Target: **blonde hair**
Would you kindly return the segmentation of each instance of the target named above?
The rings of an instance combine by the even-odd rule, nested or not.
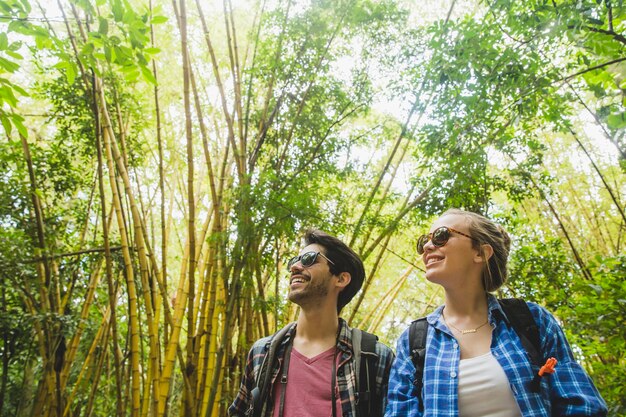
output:
[[[456,209],[449,209],[440,216],[442,217],[446,215],[456,215],[465,217],[468,221],[469,227],[469,233],[473,239],[473,248],[479,250],[484,259],[485,256],[481,245],[488,244],[493,249],[493,253],[486,264],[482,274],[482,280],[484,288],[487,292],[494,292],[504,285],[508,277],[507,263],[510,250],[511,240],[508,234],[502,227],[486,217],[477,213]]]

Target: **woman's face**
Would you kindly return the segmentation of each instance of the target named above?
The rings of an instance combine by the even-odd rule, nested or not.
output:
[[[453,284],[465,282],[468,276],[478,271],[480,276],[482,265],[480,257],[477,250],[473,248],[471,239],[456,232],[450,232],[448,241],[441,246],[435,246],[430,239],[424,246],[424,252],[422,256],[426,271],[426,278],[430,281],[446,287]],[[433,223],[428,233],[432,233],[437,229],[444,226],[465,234],[470,235],[468,220],[464,216],[450,214],[441,217]]]

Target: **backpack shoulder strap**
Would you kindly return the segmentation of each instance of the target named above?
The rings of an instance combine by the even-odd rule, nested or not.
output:
[[[357,394],[357,416],[375,416],[382,415],[380,408],[381,402],[376,392],[376,365],[378,358],[376,351],[376,344],[378,337],[371,333],[354,328],[352,330],[352,342],[354,349],[355,368],[357,372],[356,378],[357,384],[356,390]]]
[[[498,300],[513,328],[520,339],[521,343],[528,355],[532,364],[538,368],[542,366],[544,359],[542,353],[540,338],[539,329],[525,300],[514,298],[508,299],[500,299]],[[529,384],[530,391],[538,393],[540,390],[540,378],[537,374]]]
[[[412,322],[409,328],[409,336],[410,356],[411,360],[414,365],[416,370],[413,382],[417,394],[419,411],[423,413],[423,401],[422,394],[423,380],[424,364],[425,360],[428,323],[425,316]]]
[[[296,323],[289,323],[273,335],[269,341],[269,345],[256,378],[255,387],[251,392],[253,399],[253,416],[257,417],[261,416],[265,400],[267,397],[272,374],[271,370],[276,357],[276,352],[285,336]]]
[[[543,357],[541,353],[541,347],[539,329],[526,302],[522,299],[516,298],[509,298],[498,300],[513,328],[517,334],[533,365],[540,367],[543,363]]]

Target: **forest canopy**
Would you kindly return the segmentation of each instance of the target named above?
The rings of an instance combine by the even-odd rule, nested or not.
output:
[[[439,213],[452,206],[485,214],[506,228],[513,238],[509,283],[496,295],[523,298],[549,308],[561,323],[577,357],[595,381],[613,416],[626,415],[626,69],[626,6],[615,0],[445,0],[249,0],[197,1],[109,0],[0,0],[0,352],[1,358],[0,415],[33,416],[222,416],[236,393],[250,344],[293,320],[298,310],[286,301],[286,261],[300,250],[304,231],[313,226],[340,237],[362,256],[367,270],[363,288],[341,314],[350,324],[378,334],[391,347],[409,323],[442,303],[442,291],[426,281],[414,243]]]

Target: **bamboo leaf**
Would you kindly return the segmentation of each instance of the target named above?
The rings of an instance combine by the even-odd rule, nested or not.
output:
[[[151,20],[150,19],[150,23],[156,25],[166,23],[169,19],[165,16],[160,15],[158,16],[153,16]]]
[[[12,73],[16,71],[20,67],[19,64],[18,64],[3,57],[0,57],[0,68],[4,70]]]
[[[14,125],[17,129],[20,134],[25,138],[28,138],[28,131],[24,125],[23,122],[24,119],[20,116],[16,114],[12,114],[12,120]]]
[[[142,65],[143,66],[140,66],[142,74],[145,80],[154,85],[158,84],[151,70],[146,66]]]
[[[27,91],[23,88],[20,86],[16,84],[12,84],[12,86],[13,90],[17,91],[20,95],[28,97],[29,95]]]
[[[124,19],[124,15],[125,15],[121,0],[113,0],[111,8],[112,8],[112,10],[113,16],[116,22],[122,22]]]
[[[10,56],[15,59],[19,60],[23,60],[23,56],[20,54],[16,52],[10,50],[6,50],[6,54]]]
[[[108,20],[103,17],[99,16],[99,23],[98,32],[101,34],[106,36],[108,33],[109,29]]]
[[[14,108],[18,105],[18,101],[13,92],[13,89],[9,86],[5,85],[1,87],[0,88],[0,100],[3,102],[7,102],[10,106]]]
[[[1,122],[7,136],[11,136],[10,135],[12,131],[12,126],[11,122],[7,116],[5,112],[0,112],[0,122]]]
[[[156,47],[147,47],[149,48],[145,48],[144,51],[146,54],[153,55],[159,54],[161,51],[161,49]]]
[[[115,60],[113,48],[109,47],[110,46],[105,46],[104,49],[104,54],[106,61],[110,63],[114,61]]]
[[[616,130],[626,128],[626,112],[621,112],[623,113],[609,115],[607,119],[607,123],[609,127]]]
[[[77,70],[76,66],[74,62],[71,62],[66,68],[66,77],[68,82],[71,86],[74,82],[77,74]]]

